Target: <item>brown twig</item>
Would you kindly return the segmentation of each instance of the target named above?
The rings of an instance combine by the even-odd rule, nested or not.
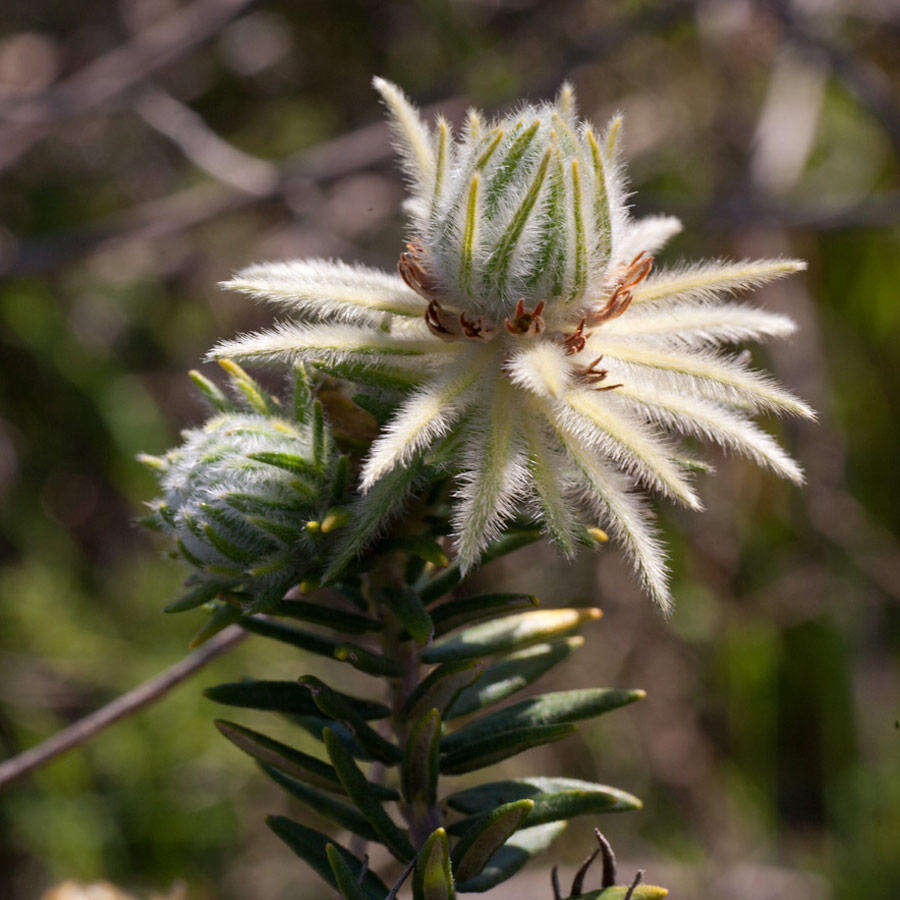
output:
[[[201,647],[160,674],[35,746],[0,764],[0,789],[68,751],[83,744],[107,727],[158,700],[179,684],[211,661],[243,640],[248,632],[233,624],[209,640]]]

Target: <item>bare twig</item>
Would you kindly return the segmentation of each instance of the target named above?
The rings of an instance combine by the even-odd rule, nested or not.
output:
[[[158,700],[180,683],[211,661],[243,640],[248,632],[233,624],[212,638],[200,648],[152,679],[114,700],[105,706],[52,736],[40,744],[0,764],[0,789],[64,753],[83,744],[110,725]]]
[[[214,34],[253,0],[196,0],[190,4],[140,32],[118,47],[95,59],[64,81],[54,85],[38,96],[15,103],[0,103],[0,116],[7,120],[0,150],[0,171],[12,164],[26,151],[64,121],[97,109],[177,60],[195,46]]]
[[[269,196],[277,189],[281,179],[278,166],[239,150],[212,131],[197,113],[161,89],[151,86],[137,98],[135,109],[144,121],[179,147],[185,156],[217,180],[252,196],[262,197]]]

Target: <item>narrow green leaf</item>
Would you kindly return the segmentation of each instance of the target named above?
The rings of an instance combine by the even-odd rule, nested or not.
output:
[[[401,777],[403,797],[413,810],[415,818],[420,821],[437,803],[438,760],[441,725],[440,715],[437,709],[432,709],[416,721],[410,731],[406,741]]]
[[[410,588],[403,586],[397,586],[379,593],[379,599],[394,612],[401,624],[417,643],[424,645],[429,642],[434,632],[434,626],[430,615],[418,595]]]
[[[344,795],[345,790],[332,766],[312,756],[246,727],[228,721],[216,720],[214,724],[221,733],[238,748],[259,762],[313,785]],[[399,800],[398,794],[390,788],[370,782],[369,789],[373,795],[385,800]]]
[[[231,359],[219,359],[219,365],[229,374],[229,379],[236,392],[242,394],[253,411],[267,415],[280,411],[277,404],[267,396],[257,382],[240,366]]]
[[[207,621],[194,636],[188,645],[191,650],[198,647],[233,623],[240,621],[243,626],[241,611],[227,604],[222,604],[215,609]]]
[[[497,808],[482,820],[473,824],[460,839],[453,850],[453,869],[457,881],[461,884],[466,882],[479,874],[492,856],[518,828],[522,820],[526,817],[533,807],[533,800],[523,799]]]
[[[608,257],[610,249],[611,223],[611,215],[609,203],[609,197],[606,184],[606,164],[599,146],[592,131],[588,128],[587,139],[590,147],[593,167],[594,181],[594,220],[597,239],[598,263],[605,263]]]
[[[539,606],[539,599],[532,594],[497,593],[454,599],[444,603],[432,610],[431,617],[434,624],[434,633],[437,638],[462,625],[487,618],[493,618],[500,612],[510,612]]]
[[[556,822],[529,828],[521,829],[514,834],[492,855],[480,874],[459,885],[460,891],[468,893],[485,892],[513,876],[530,860],[548,848],[566,827],[566,822]]]
[[[461,834],[468,828],[470,823],[499,805],[526,798],[534,800],[535,806],[527,818],[521,823],[524,828],[575,817],[579,815],[638,810],[642,806],[641,801],[632,795],[618,789],[575,779],[535,777],[487,783],[452,794],[443,801],[454,809],[471,815],[450,827],[450,833]]]
[[[486,193],[486,200],[489,217],[493,217],[496,212],[499,198],[515,176],[540,126],[539,121],[535,120],[526,130],[513,140],[489,181]]]
[[[320,472],[323,470],[328,449],[327,445],[328,441],[325,425],[324,410],[321,402],[317,399],[313,402],[312,413],[312,448],[313,460],[316,470]]]
[[[172,602],[163,608],[164,613],[174,613],[191,610],[215,599],[222,591],[227,590],[229,586],[227,582],[219,582],[211,581],[202,583],[177,600]]]
[[[603,889],[583,894],[570,898],[570,900],[625,900],[631,887],[624,885],[616,885]],[[639,884],[634,889],[630,896],[630,900],[660,900],[668,895],[668,890],[659,886]]]
[[[305,365],[301,361],[294,364],[294,415],[297,422],[301,424],[307,423],[311,417],[313,397],[312,383]]]
[[[370,675],[392,678],[402,677],[403,673],[402,667],[397,661],[352,644],[342,644],[335,652],[335,658],[348,662],[355,668]]]
[[[381,841],[395,857],[404,862],[409,862],[415,854],[406,834],[397,827],[368,789],[368,782],[362,774],[350,753],[331,729],[326,728],[322,734],[329,757],[349,797],[372,826]]]
[[[416,556],[425,561],[440,567],[448,565],[448,559],[443,549],[433,536],[427,533],[402,536],[397,541],[396,547],[405,552]]]
[[[291,848],[295,854],[309,864],[320,877],[333,887],[337,889],[337,883],[329,862],[326,848],[330,843],[342,857],[357,878],[362,871],[362,863],[352,854],[330,841],[325,835],[282,816],[269,816],[266,820],[268,827]],[[367,870],[362,880],[362,887],[368,900],[384,900],[388,893],[387,887],[371,870]]]
[[[188,374],[191,379],[210,404],[216,409],[222,412],[231,412],[235,410],[235,406],[225,395],[219,387],[197,370],[190,370]]]
[[[530,748],[560,740],[577,731],[577,726],[573,724],[543,725],[518,729],[491,736],[468,744],[442,756],[439,764],[441,772],[445,774],[461,774],[483,768],[520,753]]]
[[[470,180],[467,196],[464,231],[461,245],[460,256],[459,284],[462,291],[469,294],[471,287],[474,252],[478,236],[477,230],[478,220],[478,198],[480,183],[480,174],[476,171]]]
[[[413,875],[413,900],[455,900],[454,882],[449,852],[449,845],[446,832],[443,828],[438,828],[429,837],[419,851]]]
[[[578,159],[572,159],[570,163],[571,167],[573,227],[575,244],[574,249],[575,253],[572,290],[567,300],[571,301],[581,296],[585,286],[587,270],[587,248],[582,203],[582,185]]]
[[[489,546],[483,553],[476,567],[482,567],[492,561],[531,543],[541,538],[541,531],[537,529],[516,529],[507,532],[504,536]],[[453,563],[442,572],[429,581],[419,592],[421,598],[424,603],[430,603],[443,596],[459,584],[462,578],[458,564]]]
[[[463,726],[451,734],[444,737],[441,743],[442,751],[447,752],[458,750],[470,744],[494,737],[516,729],[572,723],[596,716],[631,703],[644,697],[646,692],[639,690],[626,690],[603,688],[592,688],[556,692],[530,698],[484,716]]]
[[[343,828],[368,840],[377,841],[378,838],[368,821],[353,807],[339,801],[287,775],[273,767],[262,765],[263,772],[292,796],[306,805],[314,812],[328,819]]]
[[[334,877],[337,889],[346,900],[366,900],[366,894],[357,879],[358,873],[354,873],[342,855],[333,843],[327,843],[326,848],[326,855]]]
[[[369,727],[357,707],[355,699],[339,693],[314,676],[306,675],[299,679],[300,686],[308,692],[319,712],[331,719],[342,722],[371,757],[387,765],[398,764],[403,758],[402,750]]]
[[[374,758],[363,748],[349,728],[342,723],[321,715],[292,716],[294,722],[318,740],[324,741],[323,733],[327,729],[331,729],[336,736],[344,745],[350,754],[356,759],[367,762],[373,762]]]
[[[311,460],[296,454],[272,451],[262,451],[249,454],[247,458],[260,462],[303,476],[314,477],[319,474],[318,470]]]
[[[381,389],[406,392],[422,384],[423,377],[421,372],[373,359],[365,362],[351,360],[329,363],[319,361],[315,363],[317,369],[328,375],[356,384]]]
[[[351,634],[359,634],[382,631],[381,623],[369,617],[346,611],[335,606],[322,603],[297,600],[281,600],[270,609],[270,614],[308,622]]]
[[[416,720],[431,708],[436,708],[442,716],[455,702],[460,693],[477,679],[483,670],[483,664],[475,660],[466,660],[458,662],[444,664],[435,668],[416,687],[407,699],[401,712],[401,718],[408,720]]]
[[[203,693],[208,698],[220,703],[239,707],[273,711],[297,715],[318,714],[319,710],[308,688],[303,682],[256,680],[248,679],[240,682],[226,683],[206,688]],[[336,692],[332,692],[342,704],[350,708],[356,718],[368,720],[384,718],[390,714],[390,709],[381,703]]]
[[[446,712],[445,719],[452,719],[467,715],[484,707],[502,700],[532,683],[554,666],[565,659],[576,649],[584,644],[584,639],[580,634],[550,642],[531,646],[505,657],[485,670],[479,678],[461,691]]]
[[[576,630],[585,622],[600,618],[601,610],[594,608],[567,608],[562,609],[538,610],[492,620],[438,640],[422,653],[422,661],[430,664],[485,656],[516,650],[528,645],[567,635]]]

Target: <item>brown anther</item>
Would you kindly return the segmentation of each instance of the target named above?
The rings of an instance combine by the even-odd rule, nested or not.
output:
[[[509,333],[517,335],[534,336],[541,334],[545,328],[545,324],[542,318],[542,313],[545,307],[545,301],[540,301],[532,311],[527,310],[524,304],[524,300],[520,298],[518,302],[512,318],[507,317],[505,324]]]
[[[564,336],[563,343],[566,355],[573,355],[582,351],[586,344],[586,340],[589,335],[586,335],[584,331],[586,321],[583,317],[573,333]]]
[[[588,314],[588,324],[592,326],[616,318],[624,313],[633,299],[631,290],[647,276],[652,268],[653,258],[642,251],[626,266],[621,269],[612,281],[612,291],[604,306]]]
[[[622,386],[622,383],[600,386],[608,374],[608,370],[597,368],[603,357],[601,355],[595,359],[588,365],[575,370],[576,377],[581,381],[599,391],[603,391],[612,390]]]
[[[444,310],[436,300],[431,300],[425,313],[425,322],[431,333],[444,340],[453,340],[461,336],[458,320],[455,315]]]
[[[406,249],[401,254],[397,266],[398,272],[408,286],[425,299],[433,300],[438,293],[437,286],[427,270],[425,263],[425,249],[418,240],[414,239],[406,244]]]
[[[484,342],[490,341],[495,332],[495,328],[486,322],[484,316],[479,316],[470,320],[464,313],[460,313],[458,321],[464,335],[467,338]]]

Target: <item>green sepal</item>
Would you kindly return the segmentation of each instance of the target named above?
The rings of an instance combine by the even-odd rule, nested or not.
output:
[[[358,809],[369,822],[381,841],[394,856],[404,862],[409,862],[415,854],[406,834],[397,827],[368,789],[368,783],[348,750],[330,728],[324,728],[323,739],[330,759],[348,795]]]
[[[540,606],[539,601],[536,595],[515,593],[496,593],[453,599],[434,608],[431,613],[435,637],[439,637],[456,628],[466,624],[488,618],[492,618],[500,612],[506,613]]]
[[[499,807],[483,818],[471,825],[455,846],[452,854],[453,868],[456,880],[461,885],[478,875],[493,855],[519,827],[534,805],[530,799],[523,799]]]
[[[459,885],[460,891],[468,893],[485,892],[513,876],[530,860],[547,849],[566,827],[566,822],[555,822],[529,828],[521,829],[511,836],[492,856],[478,875]]]
[[[465,660],[457,662],[444,664],[433,669],[416,687],[408,697],[401,711],[401,718],[409,720],[417,719],[429,709],[436,708],[443,718],[446,711],[454,706],[460,694],[480,676],[483,671],[483,664],[476,660]]]
[[[406,740],[401,776],[402,794],[406,802],[417,812],[423,814],[435,806],[437,799],[438,765],[441,724],[440,714],[437,709],[431,709],[417,720],[412,727]],[[416,814],[415,818],[421,821],[422,815]]]
[[[317,715],[320,711],[302,677],[299,682],[293,681],[246,680],[207,687],[203,692],[206,697],[216,702],[232,706],[300,715]],[[390,713],[390,709],[381,703],[336,692],[332,692],[340,703],[353,713],[354,717],[361,720],[372,720],[386,718]]]
[[[328,843],[326,847],[326,855],[334,877],[337,889],[345,900],[366,900],[366,894],[347,862],[334,844]]]
[[[475,743],[501,736],[509,732],[523,728],[569,724],[594,717],[629,704],[644,697],[645,691],[601,688],[590,688],[555,692],[527,699],[484,716],[463,726],[451,734],[444,737],[441,746],[442,752],[453,752]]]
[[[537,777],[488,783],[461,791],[447,797],[445,801],[451,808],[470,814],[468,818],[453,824],[448,831],[453,834],[462,834],[474,820],[500,805],[523,799],[533,799],[535,806],[521,827],[526,828],[583,815],[636,810],[642,808],[641,800],[626,792],[606,786],[568,778],[546,778]]]
[[[438,828],[427,839],[418,853],[416,864],[413,874],[413,900],[455,900],[454,881],[449,851],[449,844],[446,832],[443,828]]]
[[[343,828],[368,840],[377,841],[377,836],[369,823],[354,807],[333,798],[322,792],[308,786],[302,782],[287,775],[273,767],[262,765],[261,767],[265,774],[291,795],[306,805],[315,813],[333,822]]]
[[[341,794],[346,792],[333,767],[319,759],[246,727],[228,721],[216,720],[214,724],[221,733],[238,748],[260,763],[279,770],[295,778],[324,789]],[[369,789],[374,796],[390,801],[399,799],[399,795],[390,788],[370,782]]]
[[[533,645],[503,658],[487,668],[479,678],[460,692],[444,716],[447,720],[467,715],[484,707],[505,699],[535,681],[555,665],[564,660],[576,649],[584,644],[584,638],[579,634],[548,643]]]
[[[330,843],[342,857],[357,878],[362,870],[362,863],[353,854],[329,840],[325,835],[282,816],[267,816],[266,821],[269,828],[290,847],[295,854],[309,864],[321,878],[336,889],[337,883],[329,862],[326,848]],[[388,893],[386,885],[371,871],[367,870],[362,880],[362,887],[368,900],[384,900]]]
[[[594,608],[581,609],[568,608],[560,609],[537,610],[499,618],[472,626],[458,633],[446,636],[435,642],[422,653],[422,661],[429,664],[482,657],[516,650],[529,645],[568,635],[579,628],[586,622],[599,618],[601,612]]]
[[[359,634],[381,631],[383,627],[381,623],[369,617],[346,611],[334,606],[300,600],[281,600],[270,608],[269,612],[273,615],[304,621],[346,633]]]
[[[279,405],[269,396],[265,393],[261,387],[244,369],[231,359],[220,359],[219,364],[228,374],[233,388],[237,394],[242,394],[247,404],[252,411],[265,415],[271,415],[281,412]]]
[[[430,641],[434,631],[434,627],[431,616],[417,594],[410,588],[406,586],[396,586],[379,592],[379,598],[396,616],[405,629],[419,645],[425,645]]]
[[[317,710],[330,719],[344,723],[369,756],[387,765],[395,765],[403,759],[403,753],[399,748],[376,732],[368,725],[358,709],[356,700],[332,689],[318,678],[311,675],[304,675],[299,680],[300,685],[312,699]]]
[[[542,725],[517,729],[488,737],[459,748],[442,756],[439,763],[441,773],[454,775],[461,774],[486,767],[534,747],[558,741],[578,731],[575,724],[561,724],[559,725]]]

